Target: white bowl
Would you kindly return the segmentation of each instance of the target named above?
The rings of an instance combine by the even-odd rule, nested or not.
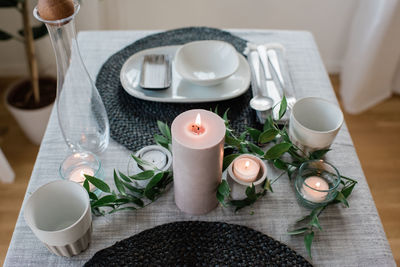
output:
[[[236,72],[239,66],[239,59],[238,54],[234,47],[230,44],[222,41],[208,40],[210,41],[197,41],[188,43],[182,46],[177,52],[175,58],[175,66],[178,73],[186,80],[196,85],[207,86],[215,85],[220,83]]]

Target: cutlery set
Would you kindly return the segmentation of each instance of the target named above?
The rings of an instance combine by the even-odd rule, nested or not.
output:
[[[154,53],[146,54],[142,56],[139,69],[135,66],[137,59],[128,66],[123,67],[121,74],[121,82],[126,91],[136,97],[148,100],[170,102],[201,102],[216,101],[235,97],[246,91],[250,82],[251,83],[253,97],[249,103],[250,107],[256,111],[258,120],[262,125],[270,114],[277,120],[279,111],[279,106],[284,94],[287,102],[287,114],[279,121],[283,124],[288,121],[291,109],[296,101],[293,91],[293,86],[284,56],[284,48],[279,44],[265,44],[261,45],[249,43],[245,53],[247,57],[247,62],[242,63],[241,72],[238,66],[242,56],[236,52],[230,44],[218,41],[201,41],[190,43],[165,52],[161,49]],[[236,88],[239,84],[241,88]]]

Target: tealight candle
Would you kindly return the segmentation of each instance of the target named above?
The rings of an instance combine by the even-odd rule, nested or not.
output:
[[[247,157],[242,157],[234,161],[233,166],[233,172],[237,179],[238,179],[244,182],[254,182],[257,178],[260,171],[260,165],[255,161],[254,160]]]
[[[70,172],[69,177],[66,177],[71,181],[73,181],[82,185],[82,187],[85,180],[86,179],[84,175],[86,174],[87,175],[92,176],[94,175],[94,171],[92,168],[84,166],[82,166],[76,168]],[[89,182],[90,191],[93,191],[95,187],[90,183]]]
[[[78,183],[83,186],[85,179],[85,175],[94,176],[99,179],[103,180],[104,171],[101,166],[101,163],[97,156],[90,152],[86,151],[82,151],[67,156],[61,164],[59,169],[59,173],[62,179],[69,180]],[[89,182],[89,189],[96,194],[100,194],[100,190],[96,189],[96,187]]]
[[[307,178],[306,178],[302,187],[302,191],[304,198],[312,202],[319,203],[325,201],[326,198],[328,194],[328,192],[322,192],[317,190],[321,190],[325,191],[329,190],[329,186],[327,182],[322,178],[317,176],[311,176]]]
[[[179,209],[190,214],[203,214],[208,212],[215,208],[218,204],[216,196],[216,192],[222,176],[222,168],[224,140],[226,129],[224,122],[218,115],[212,112],[198,109],[199,110],[190,110],[183,113],[176,117],[171,126],[174,182],[174,186],[175,202]]]

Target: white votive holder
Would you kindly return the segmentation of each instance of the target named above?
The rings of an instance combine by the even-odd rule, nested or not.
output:
[[[36,236],[50,251],[59,256],[71,257],[79,254],[87,248],[91,240],[92,226],[92,219],[89,196],[85,189],[78,184],[70,181],[59,180],[48,183],[42,186],[38,189],[29,197],[24,206],[24,218],[26,222]]]
[[[84,181],[86,179],[84,175],[88,175],[93,176],[99,179],[104,180],[104,171],[102,167],[101,162],[96,155],[90,152],[86,151],[74,153],[66,157],[60,165],[59,170],[59,174],[62,179],[72,181],[77,183],[83,186]],[[90,191],[98,194],[101,192],[95,186],[89,183]]]
[[[262,186],[267,176],[267,166],[265,162],[259,158],[251,154],[242,154],[236,158],[232,162],[227,169],[227,181],[230,187],[231,191],[231,198],[235,200],[245,199],[247,197],[245,192],[247,187],[254,184],[257,193],[263,190]],[[235,175],[233,166],[234,166],[235,161],[242,158],[249,158],[257,162],[260,166],[260,170],[255,181],[253,182],[245,182],[241,180]]]
[[[167,171],[171,169],[172,163],[172,156],[171,152],[167,149],[161,146],[157,145],[149,145],[151,146],[146,146],[142,148],[135,153],[135,157],[139,158],[151,164],[150,166],[146,166],[142,167],[138,166],[137,162],[131,157],[128,163],[127,175],[131,176],[144,171],[147,170],[163,171]],[[150,180],[135,180],[136,185],[142,187],[146,187]]]

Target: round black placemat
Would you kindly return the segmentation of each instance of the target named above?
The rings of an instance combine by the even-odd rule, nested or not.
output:
[[[217,222],[186,221],[166,224],[147,230],[121,241],[110,247],[97,252],[84,266],[203,266],[312,266],[309,262],[285,245],[268,236],[244,226]]]
[[[103,65],[97,77],[96,85],[103,100],[108,116],[110,123],[110,134],[113,139],[131,150],[135,151],[146,145],[154,144],[153,136],[158,130],[156,121],[160,120],[170,124],[177,115],[189,109],[201,108],[206,110],[213,109],[218,105],[218,109],[222,114],[226,109],[230,109],[229,116],[233,128],[242,131],[246,125],[256,127],[256,114],[249,108],[248,104],[252,95],[250,90],[241,96],[230,100],[216,102],[191,104],[165,103],[146,101],[134,97],[125,92],[120,82],[120,71],[125,61],[132,55],[142,50],[162,46],[183,44],[191,41],[202,40],[221,40],[231,43],[238,51],[242,53],[246,46],[246,41],[227,32],[212,28],[198,27],[191,27],[168,31],[148,36],[131,44],[110,57]]]

